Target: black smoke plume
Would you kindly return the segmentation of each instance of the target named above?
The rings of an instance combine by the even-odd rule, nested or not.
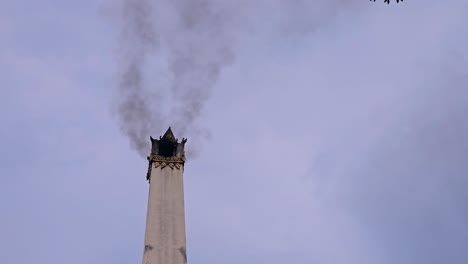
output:
[[[128,137],[132,146],[143,157],[147,155],[150,134],[160,133],[170,125],[178,137],[189,137],[191,141],[200,144],[201,140],[208,135],[206,130],[198,126],[197,121],[202,112],[204,104],[217,80],[223,67],[231,62],[233,58],[225,23],[228,19],[228,12],[211,0],[124,0],[122,8],[123,20],[121,36],[121,60],[119,66],[118,120],[121,129]],[[152,60],[164,65],[163,69],[153,70],[151,66]],[[152,77],[157,75],[164,76],[170,80],[164,82],[153,81]],[[196,145],[191,144],[190,153],[196,152]]]

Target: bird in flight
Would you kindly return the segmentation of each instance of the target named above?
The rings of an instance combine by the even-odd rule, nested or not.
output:
[[[390,2],[390,0],[384,0],[384,4],[385,3],[389,4]],[[403,2],[403,0],[396,0],[397,3],[401,2],[399,1]],[[374,1],[375,3],[375,0],[371,0],[369,1]]]

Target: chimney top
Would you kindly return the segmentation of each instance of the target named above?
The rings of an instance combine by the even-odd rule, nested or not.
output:
[[[167,157],[185,157],[184,146],[187,140],[186,138],[183,138],[181,142],[178,142],[178,139],[174,135],[170,126],[162,137],[161,135],[158,140],[150,137],[152,144],[151,155],[157,155]]]
[[[160,136],[159,139],[155,139],[150,136],[151,144],[152,142],[151,152],[148,157],[149,165],[147,176],[147,180],[150,180],[151,174],[152,164],[154,163],[155,168],[160,167],[161,169],[168,166],[172,169],[180,169],[185,162],[185,152],[184,148],[187,141],[186,137],[181,139],[183,140],[180,143],[173,133],[171,127],[169,127],[163,136]]]

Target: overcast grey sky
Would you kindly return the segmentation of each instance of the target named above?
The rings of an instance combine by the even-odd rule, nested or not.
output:
[[[190,137],[186,147],[197,146],[198,158],[187,161],[185,170],[187,249],[189,263],[386,264],[466,263],[468,258],[468,22],[468,2],[464,0],[432,0],[385,4],[381,1],[353,0],[266,0],[242,1],[204,1],[227,12],[226,34],[233,59],[224,65],[196,125],[210,132],[212,139],[195,142]],[[27,264],[141,263],[142,256],[148,185],[145,181],[147,162],[138,155],[119,128],[115,111],[119,65],[120,5],[115,1],[0,1],[0,264]],[[183,46],[185,35],[169,38],[171,21],[165,6],[156,4],[161,37]],[[163,86],[169,73],[153,65],[156,70],[150,72],[151,87]],[[153,136],[160,136],[171,122],[154,127]],[[168,47],[163,43],[160,50],[163,64]]]

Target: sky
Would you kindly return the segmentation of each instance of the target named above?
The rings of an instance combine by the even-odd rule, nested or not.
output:
[[[187,161],[184,173],[188,262],[192,263],[395,264],[467,263],[468,255],[468,161],[468,2],[463,0],[443,1],[407,1],[387,4],[362,0],[288,0],[241,1],[235,3],[227,1],[205,1],[227,11],[229,26],[224,28],[233,57],[229,63],[223,64],[197,119],[197,125],[210,133],[208,138],[188,137],[187,148],[196,149],[197,155]],[[121,18],[122,6],[118,1],[20,1],[2,1],[0,14],[0,264],[107,263],[137,263],[142,261],[148,186],[146,179],[147,161],[138,154],[120,128],[117,115]],[[167,73],[163,69],[149,73],[153,88]],[[158,137],[171,125],[169,121],[156,127],[152,137]],[[168,34],[167,23],[161,23],[163,37]],[[160,15],[165,13],[164,5],[155,5]],[[174,43],[185,43],[183,33]],[[157,18],[163,22],[171,17],[162,15]],[[163,45],[161,56],[169,55]]]

